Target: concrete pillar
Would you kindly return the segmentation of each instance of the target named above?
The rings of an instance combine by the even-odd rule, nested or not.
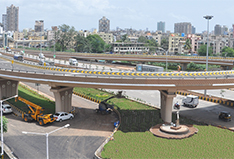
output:
[[[57,86],[59,87],[51,87],[50,91],[54,93],[55,101],[55,112],[61,112],[59,111],[70,112],[72,109],[72,95],[73,87],[65,87],[59,86],[61,87]]]
[[[181,63],[181,69],[182,71],[186,71],[188,63]]]
[[[18,86],[19,82],[17,81],[10,80],[4,79],[0,79],[0,98],[2,99],[14,96],[18,94]]]
[[[161,116],[162,120],[166,123],[171,123],[172,121],[172,112],[173,102],[173,98],[177,96],[176,95],[175,92],[170,92],[163,90],[160,91],[161,99]]]
[[[18,48],[18,42],[16,42],[16,48]]]

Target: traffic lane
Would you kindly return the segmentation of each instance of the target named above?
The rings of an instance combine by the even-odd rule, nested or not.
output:
[[[92,158],[96,150],[112,132],[114,128],[113,124],[117,119],[115,114],[105,115],[98,114],[92,109],[88,109],[82,108],[77,111],[74,119],[61,122],[56,122],[44,126],[40,126],[33,121],[31,122],[25,122],[19,117],[14,116],[13,114],[7,116],[8,120],[8,132],[4,135],[5,143],[10,146],[11,150],[20,158],[46,158],[45,154],[46,150],[46,145],[45,143],[46,137],[44,136],[31,135],[27,134],[22,134],[22,131],[31,132],[44,133],[48,133],[65,125],[70,123],[70,127],[62,129],[53,133],[49,137],[49,149],[51,158]]]
[[[234,129],[234,121],[228,122],[223,121],[218,118],[220,112],[223,111],[229,111],[232,115],[232,119],[234,116],[234,109],[231,107],[226,106],[216,103],[208,102],[203,100],[199,100],[199,105],[195,108],[190,108],[182,105],[182,98],[185,96],[177,95],[174,99],[174,103],[178,101],[181,104],[180,115],[184,116],[193,120],[204,122],[208,124],[211,124],[225,126],[225,127]],[[175,110],[174,111],[175,113]]]
[[[34,122],[29,123],[25,123],[24,121],[18,119],[14,119],[17,118],[13,116],[8,119],[8,132],[4,136],[4,142],[9,146],[12,151],[18,158],[29,159],[33,159],[46,158],[46,136],[22,134],[22,131],[34,132],[43,133],[49,132],[58,128],[51,125],[42,127],[38,125]],[[96,150],[103,142],[105,139],[105,137],[99,136],[81,136],[77,135],[73,136],[66,135],[70,132],[74,130],[70,128],[64,128],[49,135],[49,154],[50,158],[56,158],[60,159],[69,158],[85,158],[89,159],[93,157]],[[70,122],[63,122],[59,124],[63,126]],[[54,122],[53,125],[57,125]]]
[[[211,95],[214,96],[226,99],[233,100],[234,92],[234,91],[226,89],[215,89],[211,90],[207,90],[207,96]],[[191,90],[191,91],[200,93],[204,94],[204,90]],[[223,98],[221,94],[225,95],[223,96]],[[220,92],[224,91],[223,92],[223,93]]]

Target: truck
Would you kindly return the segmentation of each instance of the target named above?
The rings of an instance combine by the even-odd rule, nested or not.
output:
[[[188,106],[194,108],[196,108],[199,103],[199,99],[198,96],[190,95],[188,95],[182,99],[182,104],[183,102],[184,106]]]
[[[136,71],[141,72],[163,72],[164,68],[162,67],[149,65],[141,64],[137,64],[136,67]]]
[[[27,113],[22,113],[22,119],[27,122],[31,120],[33,120],[37,121],[40,126],[44,125],[48,123],[52,123],[57,119],[52,115],[54,114],[43,114],[42,111],[44,111],[44,107],[43,109],[42,107],[35,104],[21,97],[17,97],[16,100],[16,101],[18,100],[26,104],[27,104],[28,108],[29,109]]]
[[[116,96],[112,96],[110,97],[105,100],[100,102],[98,110],[97,108],[96,111],[97,113],[106,114],[111,114],[113,110],[113,106],[107,103],[108,100],[113,98]]]

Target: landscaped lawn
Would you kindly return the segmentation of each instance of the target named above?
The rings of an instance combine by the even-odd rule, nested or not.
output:
[[[114,140],[113,140],[106,144],[102,153],[102,158],[152,158],[190,158],[233,158],[234,146],[234,135],[231,131],[210,126],[201,126],[195,125],[195,127],[199,129],[199,133],[189,138],[180,140],[172,139],[165,139],[156,137],[148,131],[144,132],[131,132],[125,133],[121,131],[117,131],[114,136]]]
[[[53,102],[45,98],[44,98],[38,94],[38,93],[24,88],[24,86],[19,85],[18,90],[18,95],[23,98],[27,100],[44,108],[46,109],[43,112],[43,114],[54,113],[55,111],[55,102]],[[27,111],[29,110],[26,104],[20,101],[15,102],[15,99],[13,99],[9,100],[10,103],[17,107],[25,112],[29,112]]]

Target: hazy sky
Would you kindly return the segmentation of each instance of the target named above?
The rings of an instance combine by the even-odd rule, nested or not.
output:
[[[196,27],[196,32],[199,33],[207,29],[207,21],[202,17],[205,15],[213,15],[214,17],[210,22],[210,30],[213,30],[216,24],[225,25],[230,29],[234,23],[234,0],[0,0],[0,11],[1,15],[6,13],[6,7],[12,5],[19,7],[19,29],[22,30],[25,28],[34,28],[35,20],[44,20],[45,28],[51,29],[51,26],[58,26],[64,24],[74,26],[78,30],[89,30],[92,28],[98,28],[98,20],[104,16],[106,16],[110,21],[110,29],[116,29],[116,27],[125,28],[141,29],[144,30],[147,28],[151,31],[156,31],[157,27],[157,22],[162,21],[166,22],[166,30],[174,31],[174,23],[183,22],[191,22],[192,25]]]

